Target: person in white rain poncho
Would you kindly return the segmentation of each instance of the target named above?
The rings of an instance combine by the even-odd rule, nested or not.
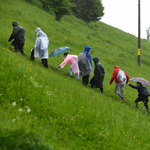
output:
[[[48,59],[48,47],[49,41],[47,36],[39,27],[37,28],[36,29],[37,37],[34,48],[34,57],[39,57],[41,59],[42,63],[43,66],[47,68],[48,68],[47,57]]]

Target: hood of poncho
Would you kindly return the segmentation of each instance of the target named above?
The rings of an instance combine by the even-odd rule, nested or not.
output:
[[[97,57],[93,57],[93,60],[95,64],[99,63],[99,58]]]
[[[82,53],[88,53],[90,51],[91,47],[90,46],[86,46],[84,52]]]
[[[12,24],[14,28],[15,27],[19,25],[18,24],[15,20]]]
[[[116,69],[120,69],[119,66],[115,66],[114,71]]]

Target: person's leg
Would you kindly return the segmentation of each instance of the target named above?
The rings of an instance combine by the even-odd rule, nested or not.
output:
[[[140,98],[139,97],[135,100],[136,108],[139,108],[138,105],[139,100],[140,102]]]
[[[87,86],[89,82],[89,75],[85,76],[85,86]]]
[[[24,44],[17,43],[18,46],[17,46],[19,50],[22,54],[24,56],[25,56],[24,49],[23,48]]]
[[[100,92],[103,93],[103,88],[100,88]]]
[[[76,77],[79,81],[79,75],[80,74],[76,73]]]
[[[69,74],[72,78],[73,77],[72,70],[70,66],[69,70]]]
[[[12,45],[14,46],[15,52],[18,52],[18,48],[15,40],[13,40],[11,44]]]
[[[48,68],[47,59],[43,59],[43,66],[46,68]]]
[[[123,97],[121,93],[119,93],[120,86],[120,83],[116,83],[115,92],[120,98],[124,98]]]
[[[125,84],[120,84],[120,92],[122,96],[123,99],[124,97],[124,90]]]
[[[148,102],[149,101],[143,101],[145,107],[147,111],[149,111]]]
[[[82,84],[86,86],[88,85],[89,78],[89,74],[88,76],[83,76],[82,79]]]

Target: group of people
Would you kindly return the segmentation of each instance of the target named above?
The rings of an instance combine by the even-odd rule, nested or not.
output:
[[[99,88],[101,93],[103,93],[103,82],[105,74],[105,72],[104,68],[100,62],[98,57],[94,57],[93,60],[95,64],[94,76],[93,76],[89,83],[89,81],[89,77],[93,70],[92,60],[91,59],[91,55],[89,53],[91,49],[91,47],[90,46],[86,46],[84,52],[79,54],[79,56],[75,55],[70,55],[68,52],[64,53],[64,56],[65,58],[62,63],[58,66],[56,67],[61,68],[63,68],[68,62],[71,65],[69,69],[70,78],[71,77],[73,77],[72,70],[76,76],[77,79],[79,79],[79,74],[82,78],[82,83],[85,87],[86,86],[90,83],[91,84],[91,88]]]
[[[64,53],[64,58],[62,63],[58,66],[56,67],[61,68],[62,68],[68,63],[71,65],[69,69],[69,73],[70,77],[73,77],[72,70],[76,77],[79,81],[79,76],[82,77],[82,85],[87,86],[90,82],[91,88],[99,88],[101,93],[103,93],[103,82],[105,74],[105,71],[103,65],[99,62],[99,58],[97,57],[93,57],[94,64],[95,64],[94,74],[89,83],[89,77],[93,70],[93,68],[91,56],[89,52],[90,52],[91,48],[90,46],[86,46],[84,51],[77,56],[78,55],[71,55],[67,52]],[[124,95],[124,91],[125,83],[129,85],[131,87],[138,90],[138,97],[135,101],[136,105],[136,108],[138,108],[138,102],[143,101],[145,107],[147,111],[149,111],[148,102],[148,96],[145,96],[144,91],[143,84],[142,86],[141,82],[137,82],[137,86],[135,86],[129,83],[129,76],[126,72],[122,70],[117,66],[115,66],[114,71],[112,77],[110,81],[110,86],[115,79],[116,84],[115,89],[115,93],[121,98],[121,102],[125,100]],[[37,36],[34,47],[31,51],[31,57],[33,61],[35,57],[39,57],[41,60],[42,65],[47,68],[48,68],[48,62],[47,64],[48,54],[48,47],[49,41],[47,36],[39,27],[35,29]],[[18,52],[18,49],[25,57],[24,49],[23,49],[25,42],[25,31],[23,27],[19,26],[17,22],[15,20],[12,24],[14,28],[10,37],[8,40],[9,42],[12,41],[12,45],[14,46],[15,52]]]
[[[48,50],[49,40],[46,34],[38,27],[39,28],[36,28],[37,39],[36,39],[34,48],[31,51],[31,57],[33,61],[34,59],[34,57],[39,57],[40,60],[41,58],[41,63],[44,67],[48,68],[48,61],[47,63],[48,55]],[[11,45],[13,45],[15,50],[15,52],[21,51],[19,52],[23,53],[21,54],[25,56],[24,50],[25,38],[25,31],[23,27],[19,26],[17,22],[15,21],[12,23],[13,29],[12,33],[9,39],[8,40],[9,42],[12,41]]]

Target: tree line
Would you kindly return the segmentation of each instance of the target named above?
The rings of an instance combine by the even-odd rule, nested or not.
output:
[[[94,21],[99,21],[104,14],[104,8],[102,4],[101,0],[39,0],[42,4],[43,9],[48,10],[50,10],[54,12],[55,14],[55,20],[60,21],[61,18],[65,15],[70,15],[72,14],[76,16],[76,17],[81,19],[87,23]],[[31,2],[33,0],[26,0]]]

